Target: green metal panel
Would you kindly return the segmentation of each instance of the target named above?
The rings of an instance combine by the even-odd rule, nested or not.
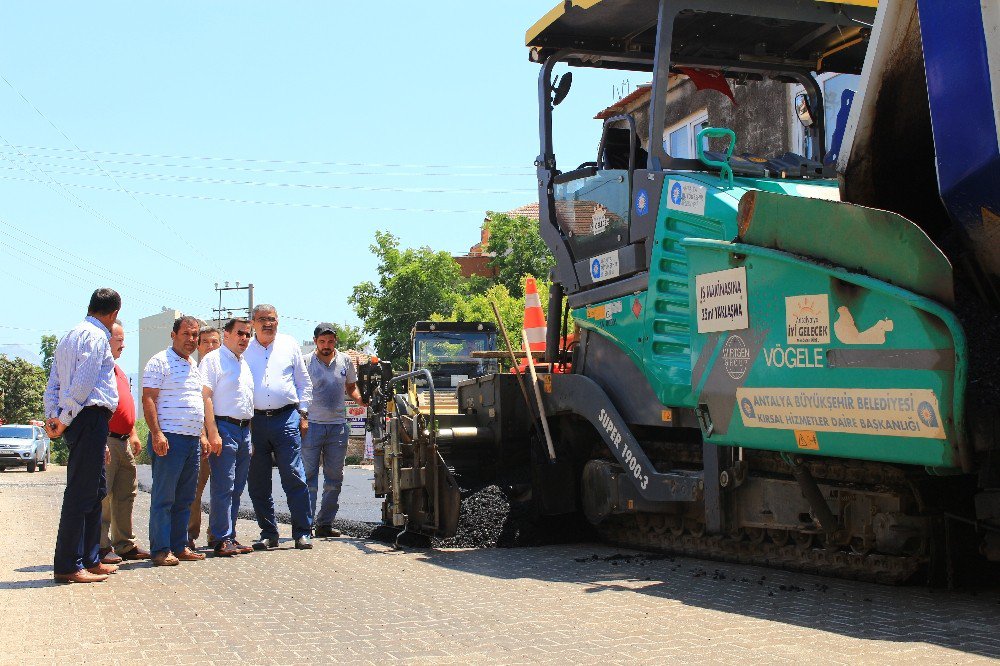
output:
[[[919,227],[895,213],[844,203],[761,192],[749,192],[741,203],[742,215],[740,234],[742,241],[748,244],[782,250],[827,261],[851,270],[864,272],[888,282],[944,303],[953,303],[952,272],[950,262]]]
[[[783,252],[743,244],[691,239],[686,242],[691,280],[735,268],[744,268],[749,323],[745,328],[700,334],[692,331],[692,360],[705,370],[694,378],[699,404],[706,406],[712,426],[707,440],[724,445],[913,464],[939,468],[957,468],[964,434],[964,389],[967,358],[963,332],[955,316],[936,302],[871,277],[803,259]],[[692,302],[699,300],[692,287]]]

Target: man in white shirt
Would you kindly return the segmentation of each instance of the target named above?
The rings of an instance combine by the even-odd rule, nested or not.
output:
[[[202,506],[204,490],[208,483],[211,468],[205,455],[200,462],[198,479],[195,496],[190,509],[191,513],[188,528],[188,547],[193,550],[197,548],[196,543],[200,535],[203,511]],[[200,369],[200,364],[208,354],[221,346],[221,336],[218,329],[204,324],[199,331],[197,350]],[[209,547],[213,547],[215,543],[209,538]]]
[[[153,565],[175,565],[182,561],[197,561],[206,558],[203,554],[194,551],[187,546],[187,532],[191,505],[195,493],[201,455],[207,448],[207,440],[203,437],[204,407],[201,376],[191,357],[197,346],[200,321],[190,316],[182,316],[175,320],[171,334],[172,346],[152,357],[144,369],[142,384],[142,400],[145,418],[149,428],[149,444],[152,467],[152,480],[149,534]]]
[[[273,305],[260,304],[255,307],[252,314],[255,336],[244,355],[253,375],[254,385],[254,416],[252,422],[253,452],[251,458],[248,482],[249,493],[261,532],[261,539],[252,546],[258,550],[274,549],[279,543],[272,491],[272,459],[276,463],[291,516],[293,537],[297,549],[311,549],[312,520],[309,491],[306,483],[301,451],[301,433],[308,429],[308,412],[312,391],[311,381],[306,369],[299,344],[292,336],[278,333],[278,315]]]
[[[205,427],[211,450],[208,460],[211,470],[209,530],[209,540],[214,543],[214,553],[220,557],[252,552],[252,548],[242,546],[235,538],[235,528],[241,496],[246,485],[250,465],[251,449],[250,423],[253,416],[253,402],[254,382],[249,366],[243,357],[252,336],[252,325],[247,319],[230,319],[224,327],[223,346],[207,354],[198,366],[202,375],[205,412]]]

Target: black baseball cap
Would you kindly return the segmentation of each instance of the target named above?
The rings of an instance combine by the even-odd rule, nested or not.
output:
[[[327,335],[332,334],[336,336],[338,335],[337,331],[333,324],[326,322],[324,322],[317,325],[314,330],[314,338],[323,335]]]

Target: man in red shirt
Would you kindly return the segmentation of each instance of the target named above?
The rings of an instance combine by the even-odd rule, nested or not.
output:
[[[109,423],[109,433],[107,444],[110,456],[106,471],[108,493],[102,503],[102,512],[100,554],[102,564],[116,564],[124,560],[134,560],[149,559],[150,553],[139,546],[134,535],[132,516],[134,501],[137,494],[137,482],[135,457],[140,452],[141,444],[135,429],[136,412],[129,379],[115,362],[114,369],[119,399],[117,407]],[[117,361],[124,348],[124,330],[120,321],[116,321],[111,329],[110,347],[113,358]]]

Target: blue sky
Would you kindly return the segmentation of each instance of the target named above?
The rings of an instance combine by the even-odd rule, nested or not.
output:
[[[282,315],[281,330],[306,340],[317,320],[359,323],[346,301],[354,284],[377,276],[368,246],[378,228],[393,231],[405,246],[427,246],[460,254],[476,242],[484,211],[511,209],[536,199],[532,162],[537,153],[536,65],[528,63],[523,31],[555,3],[545,2],[348,3],[342,2],[2,3],[0,12],[6,35],[0,45],[0,232],[0,278],[5,302],[0,320],[0,344],[36,345],[42,332],[62,333],[79,321],[95,286],[114,286],[124,297],[123,319],[133,339],[121,362],[132,373],[135,362],[137,320],[167,306],[204,317],[216,303],[215,282],[254,282],[257,301],[274,303]],[[578,72],[570,98],[557,109],[557,154],[564,169],[594,158],[600,126],[591,116],[618,98],[614,86],[645,81],[637,74]]]

